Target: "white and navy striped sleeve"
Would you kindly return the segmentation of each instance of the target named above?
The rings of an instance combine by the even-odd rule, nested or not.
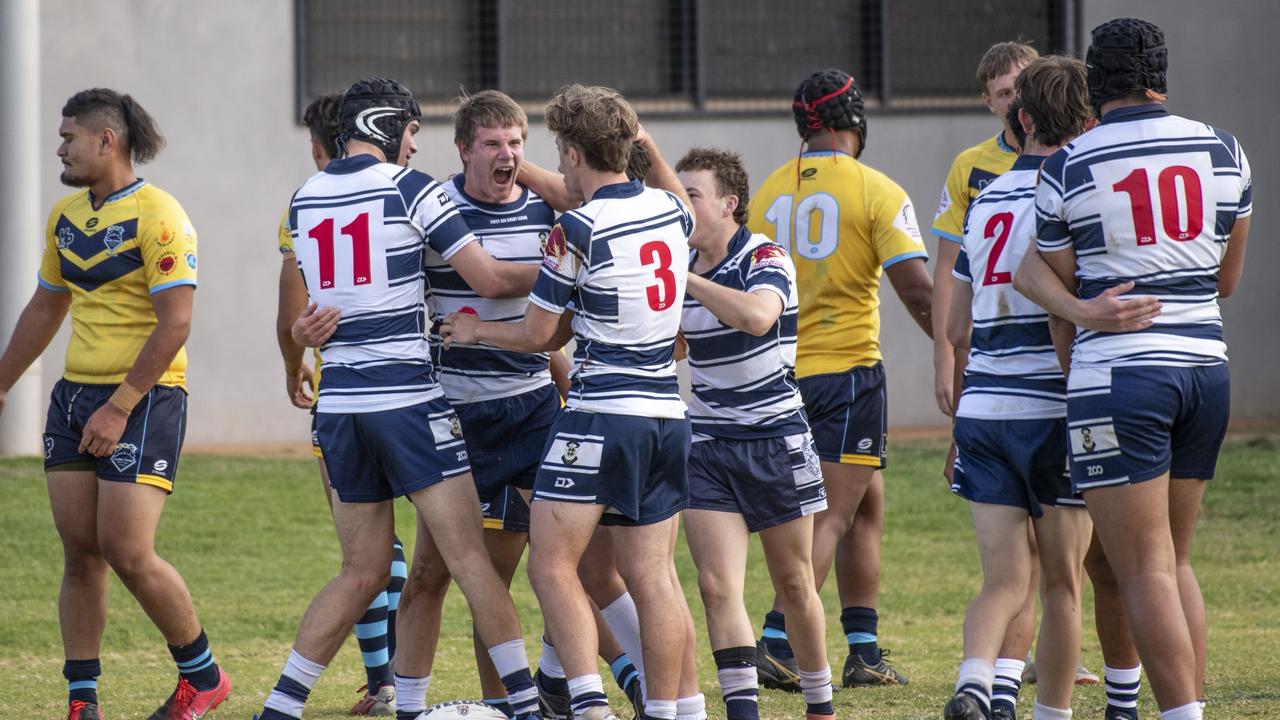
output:
[[[428,175],[412,169],[407,169],[393,178],[405,205],[408,215],[415,225],[419,227],[429,246],[447,260],[468,244],[477,240],[443,187]]]
[[[541,270],[529,297],[530,302],[549,312],[561,314],[572,304],[582,271],[588,264],[591,235],[591,228],[575,213],[567,213],[561,217],[548,236]]]
[[[1041,168],[1040,177],[1035,196],[1037,247],[1041,252],[1055,252],[1073,247],[1073,240],[1069,225],[1064,215],[1064,202],[1065,168],[1067,156],[1065,147],[1054,153],[1045,160]]]

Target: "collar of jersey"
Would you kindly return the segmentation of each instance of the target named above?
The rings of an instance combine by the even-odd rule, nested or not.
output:
[[[1037,155],[1022,154],[1017,157],[1010,171],[1031,170],[1038,170],[1047,156]]]
[[[1151,103],[1142,105],[1121,107],[1108,112],[1100,119],[1101,124],[1130,121],[1162,117],[1169,114],[1163,103]]]
[[[999,149],[1004,152],[1011,153],[1015,153],[1018,151],[1009,145],[1005,140],[1004,136],[1004,132],[1003,130],[995,136],[995,141]]]
[[[493,211],[509,211],[518,210],[527,205],[529,192],[528,188],[523,188],[519,197],[515,200],[508,203],[491,203],[474,198],[465,191],[465,176],[462,172],[452,177],[453,183],[457,191],[472,205],[478,208]]]
[[[832,150],[823,150],[821,151],[805,151],[801,153],[801,158],[816,157],[826,157],[843,156],[853,158],[851,154],[840,151]]]
[[[349,174],[354,173],[380,163],[380,161],[375,156],[367,154],[360,154],[358,155],[333,160],[325,167],[324,172],[330,174]]]
[[[144,178],[138,178],[135,182],[121,189],[108,194],[101,204],[102,206],[122,199],[138,191],[145,183]],[[92,191],[88,189],[87,194],[91,207],[100,208],[99,204],[94,198]]]
[[[642,193],[644,189],[643,184],[638,180],[631,180],[623,183],[615,183],[602,186],[596,190],[591,200],[626,198],[634,197]]]
[[[740,226],[735,233],[729,240],[726,254],[724,258],[712,268],[706,272],[699,274],[703,277],[712,279],[726,264],[731,259],[736,256],[741,249],[751,238],[752,234],[746,226]],[[690,262],[690,267],[692,267],[696,261],[698,254],[695,250]]]

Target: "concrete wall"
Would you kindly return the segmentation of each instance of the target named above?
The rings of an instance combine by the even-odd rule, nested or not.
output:
[[[287,403],[274,338],[275,290],[279,264],[274,238],[276,226],[293,189],[312,172],[305,129],[295,126],[293,2],[237,0],[200,4],[142,0],[83,3],[72,0],[41,1],[41,102],[43,135],[35,139],[45,150],[40,191],[44,209],[68,190],[57,183],[56,130],[61,104],[76,90],[103,85],[132,93],[156,118],[170,140],[168,150],[139,173],[181,200],[200,234],[201,273],[193,335],[189,344],[191,405],[188,442],[199,444],[302,440],[308,418]],[[1276,167],[1280,147],[1262,128],[1278,102],[1264,74],[1265,33],[1280,17],[1280,4],[1258,2],[1248,21],[1189,0],[1125,2],[1125,11],[1150,17],[1166,29],[1172,51],[1172,109],[1228,127],[1243,139],[1261,182],[1250,265],[1275,266],[1279,249],[1265,241],[1273,224],[1266,212],[1266,170]],[[989,113],[934,115],[872,115],[866,162],[894,176],[913,196],[922,225],[930,224],[945,173],[954,154],[998,130]],[[1272,379],[1268,362],[1280,349],[1276,334],[1261,330],[1280,304],[1277,286],[1251,270],[1239,295],[1225,303],[1237,386],[1236,417],[1280,416],[1280,390]],[[798,144],[790,118],[646,122],[670,159],[694,145],[716,145],[741,150],[756,181],[796,152]],[[888,289],[884,292],[884,350],[889,368],[892,422],[897,425],[941,424],[932,399],[930,346]],[[439,177],[459,167],[447,125],[429,124],[419,136],[415,166]],[[544,128],[534,127],[527,156],[543,165],[554,163],[554,148]],[[45,356],[45,389],[58,378],[67,335],[65,329]],[[1118,13],[1121,3],[1087,0],[1086,28]],[[1195,34],[1204,25],[1213,31],[1208,39]],[[5,242],[40,242],[33,237]]]

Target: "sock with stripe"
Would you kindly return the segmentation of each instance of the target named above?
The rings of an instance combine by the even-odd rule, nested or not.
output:
[[[1055,708],[1036,702],[1033,707],[1033,720],[1071,720],[1073,712],[1071,708]]]
[[[529,669],[528,660],[523,639],[517,638],[488,648],[488,653],[507,691],[513,717],[519,718],[531,715],[538,716],[538,693]]]
[[[304,706],[311,691],[326,667],[312,662],[293,650],[277,683],[266,699],[263,711],[259,717],[260,720],[295,720],[301,718]]]
[[[977,699],[983,710],[984,716],[989,718],[991,714],[991,695],[994,679],[994,666],[981,659],[977,658],[968,658],[963,661],[959,668],[955,688],[956,694],[966,693]]]
[[[501,712],[508,718],[513,718],[513,712],[507,698],[503,697],[501,698],[484,698],[482,701],[485,705]]]
[[[704,694],[698,693],[695,695],[683,698],[678,698],[676,702],[676,720],[707,720],[706,703]]]
[[[64,678],[68,681],[68,703],[78,701],[93,704],[98,704],[97,689],[97,680],[102,671],[99,658],[76,660],[66,660],[63,669]]]
[[[795,658],[785,628],[785,617],[783,613],[772,609],[766,614],[761,638],[770,655],[781,660],[785,660]]]
[[[865,664],[875,666],[880,660],[881,655],[877,644],[878,614],[874,608],[858,607],[847,607],[842,609],[840,619],[847,641],[850,655],[857,655]]]
[[[806,710],[809,715],[834,716],[835,712],[832,703],[833,692],[830,667],[826,666],[823,670],[811,672],[800,670],[800,686],[806,702]]]
[[[189,644],[184,646],[167,645],[169,650],[178,668],[179,674],[199,691],[211,690],[217,686],[219,679],[219,670],[209,649],[207,636],[202,629],[197,638]]]
[[[726,720],[759,720],[758,699],[759,693],[758,676],[755,664],[756,647],[744,646],[715,650],[713,654],[717,670],[717,676],[726,710]]]
[[[404,676],[397,673],[393,675],[396,691],[397,707],[396,716],[397,720],[413,720],[426,709],[427,692],[431,679],[430,675],[420,677]]]
[[[1002,707],[1007,709],[1012,713],[1016,713],[1016,707],[1021,685],[1021,676],[1026,664],[1023,659],[1003,658],[997,658],[994,665],[995,674],[993,684],[991,705],[993,712]]]
[[[631,683],[639,681],[639,673],[637,668],[628,655],[624,652],[610,662],[610,669],[614,679],[618,686],[625,691]]]
[[[677,700],[647,700],[644,709],[644,720],[676,720],[677,716]]]
[[[361,653],[366,675],[368,694],[376,694],[381,686],[393,684],[391,676],[388,628],[388,599],[386,591],[382,591],[374,599],[353,628]]]
[[[1161,720],[1202,720],[1203,716],[1203,710],[1200,701],[1194,701],[1185,705],[1165,710],[1161,712]]]
[[[582,714],[588,708],[600,706],[608,707],[608,701],[603,689],[603,683],[601,677],[597,674],[588,674],[567,679],[567,683],[571,699],[570,703],[572,712],[575,717]]]
[[[394,535],[393,552],[393,557],[391,566],[390,579],[386,587],[387,605],[387,630],[386,634],[388,654],[390,658],[394,659],[396,651],[396,617],[403,588],[407,578],[407,565],[402,543],[398,537]]]
[[[1137,705],[1140,688],[1141,672],[1141,665],[1130,668],[1115,668],[1104,665],[1104,680],[1107,699],[1107,718],[1125,718],[1129,720],[1138,720],[1138,712]]]

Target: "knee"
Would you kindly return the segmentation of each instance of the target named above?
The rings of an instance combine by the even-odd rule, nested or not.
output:
[[[817,599],[813,578],[811,574],[802,572],[795,572],[787,574],[775,579],[774,588],[780,603],[786,610],[788,614],[805,607]]]
[[[145,546],[116,538],[99,538],[99,545],[101,552],[101,556],[122,581],[127,584],[142,573],[156,556],[153,548],[149,545]]]
[[[402,602],[405,597],[433,599],[443,599],[447,591],[451,576],[447,568],[441,563],[425,563],[428,567],[420,567],[423,563],[415,563],[411,569],[405,581],[402,591]]]
[[[531,585],[537,595],[544,596],[561,592],[566,584],[578,581],[577,568],[565,558],[549,553],[536,553],[531,550],[527,566],[527,572]]]
[[[699,590],[704,605],[710,610],[714,608],[722,608],[731,604],[744,602],[742,585],[734,582],[720,573],[710,572],[703,572],[698,575]]]
[[[815,516],[814,535],[824,534],[838,538],[842,537],[852,528],[854,517],[857,512],[856,508],[846,512],[836,508],[829,508]]]
[[[361,567],[355,564],[344,564],[341,573],[352,586],[352,593],[358,593],[360,597],[368,596],[372,598],[385,588],[390,578],[389,568],[375,568]]]
[[[1020,607],[1025,601],[1028,583],[1028,579],[1025,575],[1007,573],[984,576],[981,594]]]

